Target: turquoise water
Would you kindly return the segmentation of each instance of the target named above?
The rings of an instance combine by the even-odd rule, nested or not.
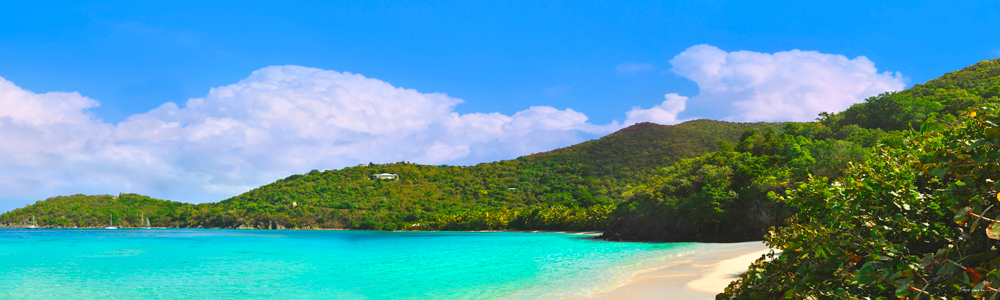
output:
[[[588,236],[553,233],[466,232],[286,231],[250,230],[54,230],[0,229],[0,298],[65,299],[70,298],[161,299],[192,298],[238,298],[431,299],[437,298],[458,299],[583,298],[611,289],[627,280],[635,271],[661,263],[678,254],[697,250],[698,244],[617,243],[594,240]]]

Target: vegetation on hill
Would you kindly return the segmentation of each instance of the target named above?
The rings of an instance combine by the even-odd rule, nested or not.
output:
[[[656,174],[657,170],[682,159],[717,150],[720,141],[735,143],[746,129],[775,128],[782,123],[735,123],[705,120],[698,120],[670,126],[642,122],[602,138],[569,147],[509,160],[469,166],[431,166],[408,163],[374,164],[321,172],[317,170],[301,175],[294,175],[221,202],[182,208],[183,222],[170,223],[182,227],[223,228],[342,228],[387,230],[438,229],[461,230],[508,229],[604,230],[615,205],[623,200],[622,194]],[[399,174],[399,180],[371,180],[371,175],[379,173]],[[22,209],[0,216],[0,220],[16,220],[24,214]],[[68,202],[51,201],[62,211],[67,211]],[[39,225],[64,226],[46,221]],[[72,220],[75,214],[60,215]]]
[[[832,130],[851,128],[874,128],[899,131],[898,136],[882,138],[867,162],[847,165],[844,175],[830,178],[814,177],[775,199],[798,210],[788,221],[788,227],[771,228],[765,239],[768,245],[783,252],[769,255],[756,262],[717,298],[726,299],[814,299],[833,298],[856,299],[979,299],[1000,297],[1000,225],[997,211],[1000,168],[1000,119],[996,114],[1000,89],[1000,59],[984,61],[905,91],[872,97],[840,114],[822,114],[819,124]]]
[[[683,161],[672,167],[662,169],[659,176],[625,194],[629,199],[616,209],[604,237],[611,240],[703,241],[760,240],[770,226],[780,226],[790,211],[785,205],[767,197],[768,192],[780,192],[813,178],[839,178],[848,162],[861,162],[879,145],[901,145],[903,132],[911,130],[929,130],[957,125],[956,115],[973,107],[1000,107],[997,96],[1000,89],[1000,59],[981,62],[904,91],[875,96],[840,113],[822,113],[818,122],[786,124],[780,134],[753,136],[744,135],[734,154],[722,151]]]
[[[957,113],[971,108],[986,107],[995,107],[1000,101],[1000,59],[982,61],[958,71],[948,73],[940,77],[899,92],[886,93],[866,99],[865,102],[856,104],[841,113],[821,115],[821,123],[834,128],[851,125],[855,125],[865,128],[877,128],[888,131],[918,129],[925,123],[955,123]]]
[[[143,216],[148,218],[153,227],[188,227],[189,216],[199,209],[199,205],[194,205],[185,203],[161,200],[134,194],[122,194],[117,197],[108,195],[99,195],[95,196],[77,195],[53,197],[26,207],[17,209],[0,216],[0,222],[9,226],[29,224],[33,215],[39,226],[46,227],[81,228],[106,227],[113,217],[115,226],[126,227],[138,227],[146,225],[140,220]]]
[[[995,110],[979,109],[979,115],[951,128],[907,133],[899,144],[879,148],[873,158],[865,163],[848,165],[845,176],[832,182],[824,178],[813,178],[778,199],[799,209],[786,227],[773,229],[766,239],[768,246],[784,251],[769,261],[759,260],[719,297],[726,299],[815,299],[832,298],[855,299],[889,298],[912,299],[994,299],[1000,295],[1000,222],[1000,196],[1000,119]]]
[[[840,167],[852,161],[860,162],[865,160],[868,152],[861,144],[845,140],[818,140],[805,136],[815,136],[809,128],[819,125],[788,123],[780,134],[768,129],[761,132],[747,130],[735,148],[724,146],[722,150],[679,162],[673,166],[661,169],[661,173],[645,184],[639,186],[624,194],[629,200],[619,206],[615,213],[615,218],[603,235],[604,239],[643,241],[745,241],[761,239],[769,227],[782,225],[793,209],[766,196],[770,193],[784,191],[816,174],[834,177],[840,176]],[[872,134],[882,136],[883,132],[861,129],[853,132],[850,137],[859,141],[873,140]]]

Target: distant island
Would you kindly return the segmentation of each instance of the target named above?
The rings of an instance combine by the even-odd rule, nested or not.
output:
[[[291,176],[220,202],[194,205],[132,194],[55,197],[0,215],[0,224],[7,227],[25,226],[33,216],[41,228],[102,228],[111,212],[122,227],[139,226],[140,215],[148,217],[153,227],[198,228],[417,230],[599,230],[604,239],[617,241],[726,242],[765,240],[768,245],[783,252],[758,261],[720,296],[724,299],[815,299],[851,297],[918,298],[997,296],[1000,283],[1000,120],[1000,59],[986,60],[903,91],[877,95],[840,112],[822,113],[814,123],[735,123],[700,119],[671,126],[640,123],[599,139],[548,152],[472,166],[429,166],[405,162],[365,165]]]

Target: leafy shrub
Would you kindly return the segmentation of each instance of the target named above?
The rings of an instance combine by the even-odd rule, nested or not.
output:
[[[814,178],[779,199],[800,209],[789,221],[789,226],[772,230],[765,240],[768,245],[784,252],[767,255],[774,260],[759,260],[718,298],[725,299],[809,299],[832,298],[856,299],[897,297],[901,299],[996,298],[1000,287],[999,223],[1000,203],[997,194],[1000,187],[1000,116],[967,117],[959,126],[936,131],[912,132],[905,135],[897,148],[884,147],[867,163],[850,165],[843,178],[829,184],[827,178]]]

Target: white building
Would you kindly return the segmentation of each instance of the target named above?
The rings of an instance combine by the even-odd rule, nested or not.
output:
[[[382,174],[376,174],[371,176],[372,181],[373,180],[378,179],[385,179],[398,180],[398,176],[399,177],[397,174],[381,173]]]

